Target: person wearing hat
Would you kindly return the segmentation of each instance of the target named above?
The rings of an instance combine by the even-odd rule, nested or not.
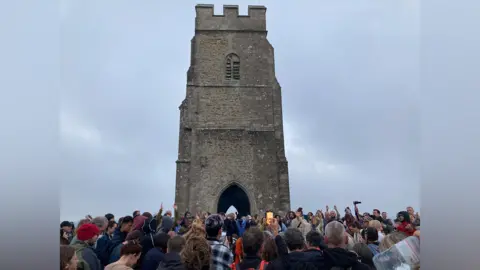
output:
[[[94,270],[101,270],[102,266],[93,248],[93,246],[98,238],[100,231],[98,227],[94,224],[89,223],[81,225],[78,229],[76,237],[78,241],[75,244],[71,245],[75,250],[76,255],[78,259],[77,269]]]

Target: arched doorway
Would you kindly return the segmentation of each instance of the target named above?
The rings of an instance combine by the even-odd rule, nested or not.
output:
[[[218,201],[217,212],[225,212],[233,205],[238,211],[239,216],[245,216],[250,214],[250,204],[248,196],[242,188],[236,184],[233,184],[226,188],[220,196]]]

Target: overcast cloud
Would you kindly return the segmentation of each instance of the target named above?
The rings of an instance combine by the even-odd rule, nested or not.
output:
[[[282,87],[287,158],[289,163],[292,209],[302,205],[307,212],[333,204],[343,208],[356,200],[363,201],[360,210],[371,211],[375,207],[393,214],[409,205],[419,209],[419,112],[418,108],[419,34],[419,1],[302,1],[300,5],[287,1],[147,1],[99,1],[63,0],[62,5],[62,106],[60,114],[63,155],[63,169],[60,218],[77,221],[87,214],[100,215],[111,212],[119,217],[137,210],[156,212],[162,201],[167,208],[174,204],[175,162],[177,156],[179,117],[178,107],[186,94],[186,73],[189,64],[190,41],[194,33],[195,3],[213,3],[218,14],[222,12],[222,4],[239,4],[242,15],[246,13],[248,3],[267,5],[268,38],[275,48],[277,77]]]

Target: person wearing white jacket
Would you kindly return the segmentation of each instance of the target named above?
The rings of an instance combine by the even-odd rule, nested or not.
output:
[[[304,219],[303,214],[303,210],[301,207],[297,209],[296,214],[296,218],[292,220],[290,227],[291,228],[296,228],[300,230],[305,238],[308,232],[311,231],[312,228],[310,224],[307,220]]]

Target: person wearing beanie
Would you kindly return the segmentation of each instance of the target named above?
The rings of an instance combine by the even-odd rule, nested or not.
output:
[[[88,223],[80,226],[77,231],[77,240],[78,240],[75,244],[71,245],[75,250],[76,255],[78,259],[78,269],[97,270],[101,270],[102,266],[93,248],[94,243],[95,244],[99,234],[100,234],[100,230],[98,228],[95,224]]]

